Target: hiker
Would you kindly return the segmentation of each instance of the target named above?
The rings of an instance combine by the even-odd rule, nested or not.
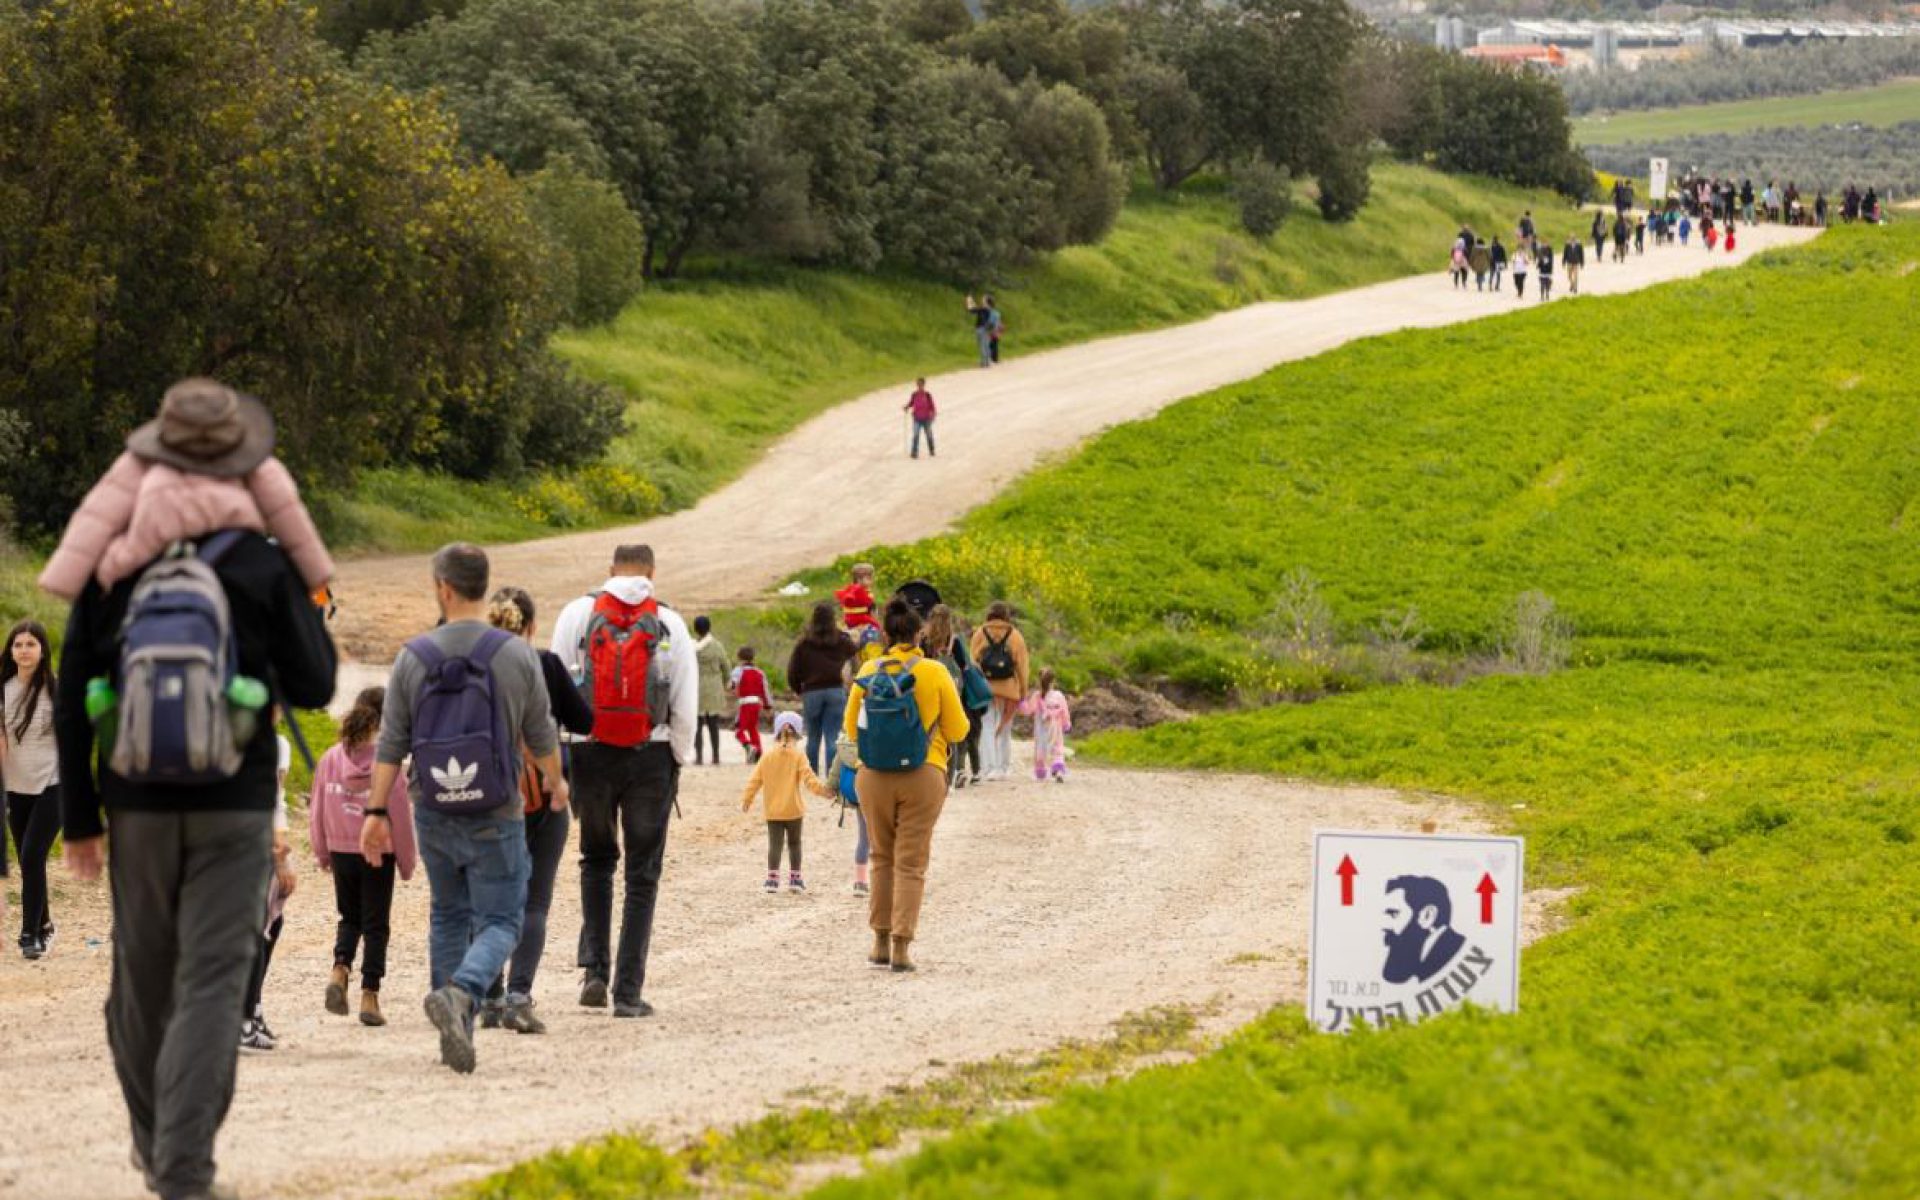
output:
[[[1554,251],[1550,240],[1542,239],[1535,259],[1538,297],[1540,302],[1549,301],[1552,288],[1554,268]]]
[[[1829,205],[1823,189],[1817,192],[1814,206],[1815,226],[1819,228],[1825,228],[1828,223]]]
[[[980,745],[986,712],[993,702],[993,694],[976,662],[966,661],[963,665],[961,684],[962,702],[969,719],[969,730],[965,741],[954,750],[952,775],[955,786],[962,788],[973,785],[981,779],[981,754]],[[967,649],[970,660],[971,630],[964,617],[957,613],[951,616],[958,647]]]
[[[1491,269],[1491,256],[1485,240],[1476,242],[1469,256],[1469,263],[1474,275],[1476,291],[1484,291],[1488,275]]]
[[[696,663],[699,674],[697,717],[695,737],[695,765],[705,763],[705,746],[710,745],[712,765],[720,766],[720,727],[728,714],[729,704],[727,692],[731,661],[725,647],[713,633],[710,617],[696,616],[693,627]]]
[[[1613,226],[1614,260],[1617,264],[1626,262],[1629,229],[1624,216],[1617,216]]]
[[[387,690],[382,685],[363,689],[338,727],[338,740],[316,764],[309,803],[310,848],[320,869],[332,875],[338,917],[334,947],[334,962],[324,994],[324,1010],[337,1016],[349,1015],[348,986],[356,954],[361,956],[360,1024],[373,1028],[386,1025],[379,1001],[389,948],[391,909],[396,877],[411,881],[418,860],[409,794],[404,781],[396,776],[385,795],[375,800],[371,788]],[[393,833],[394,853],[377,866],[370,865],[359,851],[364,812],[369,805],[387,808]]]
[[[958,632],[957,619],[950,606],[940,603],[932,606],[926,615],[919,641],[922,653],[940,662],[947,670],[961,693],[963,710],[969,715],[969,730],[964,742],[956,744],[948,759],[947,782],[950,788],[963,789],[972,781],[962,759],[965,745],[972,744],[977,763],[977,728],[980,716],[991,702],[991,693],[984,676],[971,661],[967,642]]]
[[[88,569],[73,602],[54,699],[66,863],[81,881],[109,874],[113,899],[111,980],[106,1008],[107,1041],[131,1120],[133,1158],[152,1190],[168,1200],[212,1194],[215,1180],[214,1141],[232,1100],[239,1047],[234,1028],[253,966],[270,875],[276,750],[262,692],[296,708],[322,708],[331,700],[337,666],[333,644],[287,551],[252,530],[209,531],[180,556],[122,575],[109,589]],[[174,418],[144,424],[127,439],[129,450],[182,474],[241,479],[270,459],[274,442],[272,418],[260,401],[210,385],[173,388],[161,409]],[[211,606],[214,588],[226,598],[226,619],[210,621],[208,635],[187,641],[159,609],[177,603]],[[178,719],[174,687],[185,678],[184,698],[212,717],[202,728],[186,729]],[[129,672],[122,660],[123,633],[160,670]],[[189,672],[185,664],[210,660],[222,665],[218,673]],[[97,535],[69,527],[65,541]],[[95,776],[95,733],[103,753]]]
[[[840,607],[843,624],[859,651],[862,662],[876,656],[882,648],[883,634],[874,615],[876,601],[873,592],[875,569],[870,563],[860,562],[851,567],[849,583],[833,594]]]
[[[568,809],[554,807],[536,775],[523,764],[519,781],[530,867],[521,931],[504,976],[497,976],[490,986],[481,1018],[483,1027],[504,1027],[517,1033],[538,1035],[547,1032],[543,1021],[534,1013],[533,984],[544,954],[548,921],[558,870],[567,846],[571,820]],[[582,738],[591,734],[595,716],[560,658],[550,650],[536,650],[550,714],[559,730]],[[536,605],[528,592],[517,586],[498,589],[489,601],[488,623],[537,647]]]
[[[586,692],[595,716],[592,740],[575,748],[573,769],[580,786],[582,928],[578,959],[584,975],[579,1001],[585,1008],[607,1006],[610,974],[614,1018],[641,1018],[653,1012],[643,993],[669,819],[676,802],[680,768],[691,760],[698,706],[698,660],[683,618],[657,598],[653,582],[655,563],[652,547],[632,544],[615,549],[611,575],[599,591],[572,601],[557,620],[552,648]],[[614,871],[625,845],[625,890],[617,954],[610,954]]]
[[[789,892],[804,893],[802,843],[805,809],[802,788],[831,799],[835,791],[823,783],[799,751],[803,723],[799,714],[784,711],[774,719],[774,748],[754,766],[741,798],[741,812],[750,812],[754,798],[764,790],[764,815],[768,833],[767,871],[763,890],[769,894],[779,892],[783,845],[789,866],[787,881]]]
[[[1644,254],[1647,229],[1647,220],[1637,217],[1633,229],[1633,243],[1636,256]]]
[[[950,746],[966,734],[966,719],[957,690],[947,670],[915,649],[922,619],[902,598],[890,600],[882,617],[890,649],[856,676],[843,729],[859,746],[862,765],[855,780],[861,809],[866,816],[872,840],[869,924],[875,938],[867,961],[898,973],[915,970],[910,947],[916,936],[934,828],[946,798],[945,772]]]
[[[856,742],[842,731],[836,739],[835,752],[825,779],[842,809],[841,823],[847,810],[853,811],[857,821],[857,838],[854,854],[852,889],[855,895],[870,895],[870,838],[865,816],[860,808],[857,789],[857,776],[860,765]]]
[[[1015,711],[1027,692],[1029,663],[1025,639],[1014,624],[1011,605],[998,600],[990,606],[985,623],[972,634],[969,651],[988,683],[992,699],[982,718],[983,764],[981,781],[1003,780],[1010,776],[1012,764],[1012,724]]]
[[[1451,249],[1449,259],[1449,274],[1453,286],[1457,291],[1465,288],[1468,275],[1468,260],[1467,251],[1460,241],[1456,240]]]
[[[991,295],[984,296],[978,303],[970,293],[965,299],[966,309],[974,323],[973,327],[979,353],[979,365],[983,368],[990,367],[994,363],[993,324],[996,316]]]
[[[1725,251],[1731,255],[1735,250],[1736,238],[1736,230],[1733,224],[1729,223],[1724,241]]]
[[[735,738],[743,748],[748,765],[757,764],[762,754],[761,724],[763,715],[771,703],[771,695],[765,673],[755,664],[756,652],[752,646],[742,646],[737,653],[738,663],[730,674],[729,688],[736,705]]]
[[[1533,248],[1535,235],[1535,228],[1530,209],[1524,211],[1518,225],[1517,248],[1523,248],[1530,252]]]
[[[1066,779],[1066,755],[1065,736],[1072,726],[1070,705],[1065,694],[1057,688],[1054,670],[1047,668],[1040,672],[1037,687],[1023,700],[1019,711],[1032,719],[1034,727],[1033,768],[1035,780],[1043,782],[1050,777],[1056,782],[1064,783]]]
[[[159,417],[130,435],[126,449],[81,501],[39,579],[40,587],[62,600],[73,602],[91,575],[105,591],[139,571],[175,542],[228,529],[270,534],[290,557],[309,591],[327,586],[335,569],[287,468],[271,452],[254,462],[250,442],[246,459],[233,460],[236,415],[245,397],[211,380],[196,378],[175,383],[163,397]],[[263,426],[251,436],[270,447],[274,436],[271,415],[255,401]]]
[[[291,746],[285,736],[276,734],[276,785],[272,830],[272,849],[274,875],[269,887],[254,967],[242,1008],[240,1043],[242,1049],[270,1051],[276,1048],[277,1038],[266,1021],[263,1004],[264,984],[284,926],[284,908],[297,888],[297,875],[292,866],[286,788],[291,765]],[[277,724],[281,716],[279,709],[274,707],[272,724]]]
[[[859,653],[851,638],[837,625],[834,606],[823,601],[813,606],[807,625],[791,651],[786,670],[788,686],[800,699],[805,731],[805,759],[811,769],[824,771],[845,712],[847,667]]]
[[[1531,256],[1527,246],[1521,245],[1515,248],[1512,259],[1512,273],[1516,288],[1517,297],[1524,298],[1526,281],[1531,265]]]
[[[56,929],[50,915],[47,863],[61,821],[60,769],[54,726],[58,690],[49,635],[41,623],[23,619],[9,630],[0,669],[0,767],[4,783],[4,827],[0,827],[0,879],[8,874],[4,838],[10,829],[21,869],[20,950],[25,960],[38,960],[47,953]]]
[[[1508,251],[1496,234],[1490,247],[1490,290],[1496,294],[1502,291],[1505,273],[1508,263]]]
[[[989,356],[992,363],[997,366],[1001,360],[1001,345],[1005,327],[1003,316],[994,297],[989,294],[983,298],[989,313]]]
[[[921,437],[924,432],[929,457],[936,456],[933,427],[937,409],[934,399],[926,387],[925,377],[916,380],[916,387],[903,409],[911,414],[912,420],[911,458],[918,459]]]
[[[1604,260],[1604,253],[1607,229],[1603,214],[1599,211],[1595,211],[1589,233],[1593,239],[1596,264]]]
[[[1678,225],[1678,242],[1684,248],[1688,243],[1692,228],[1692,222],[1690,217],[1683,214]]]
[[[1579,278],[1584,262],[1584,243],[1576,236],[1570,235],[1566,241],[1561,260],[1566,273],[1569,295],[1577,295],[1579,291]]]
[[[527,643],[486,622],[490,566],[485,552],[470,543],[442,546],[432,559],[433,586],[442,622],[404,646],[391,670],[369,793],[374,798],[387,796],[405,760],[411,758],[410,784],[419,857],[426,867],[430,893],[430,991],[422,1007],[439,1034],[440,1061],[460,1074],[475,1070],[474,1024],[490,985],[515,948],[522,928],[530,868],[519,778],[526,758],[532,761],[556,811],[566,808],[569,796],[539,659]],[[378,869],[395,849],[392,811],[376,798],[363,805],[361,847],[368,865]]]

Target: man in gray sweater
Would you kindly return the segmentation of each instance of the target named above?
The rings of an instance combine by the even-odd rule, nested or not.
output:
[[[553,810],[564,810],[570,798],[540,663],[533,649],[521,638],[508,638],[494,650],[489,661],[496,726],[516,743],[507,749],[512,765],[505,802],[481,812],[440,812],[425,804],[424,765],[415,761],[411,782],[418,847],[428,873],[431,896],[430,947],[431,987],[424,1010],[439,1031],[442,1062],[463,1074],[474,1070],[473,1015],[519,941],[530,869],[519,780],[522,745],[540,773]],[[443,548],[433,558],[434,588],[444,621],[426,637],[447,660],[470,657],[494,631],[484,618],[490,566],[482,549],[458,542]],[[413,745],[415,711],[428,674],[426,666],[410,647],[398,655],[390,678],[370,797],[386,797]],[[367,807],[362,832],[362,852],[376,868],[393,847],[386,808]],[[470,768],[457,788],[472,780]]]

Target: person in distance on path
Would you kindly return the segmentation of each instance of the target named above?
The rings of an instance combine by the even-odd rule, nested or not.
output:
[[[912,414],[913,432],[910,458],[918,459],[921,437],[924,432],[929,457],[936,456],[934,437],[934,421],[937,414],[937,407],[933,397],[926,387],[926,381],[924,377],[916,379],[916,388],[902,409]]]
[[[1579,280],[1584,261],[1584,245],[1577,236],[1570,235],[1565,244],[1562,259],[1568,283],[1569,295],[1577,295],[1579,291]]]
[[[1554,251],[1550,240],[1542,238],[1536,260],[1539,300],[1543,302],[1549,300],[1552,287],[1554,268]]]

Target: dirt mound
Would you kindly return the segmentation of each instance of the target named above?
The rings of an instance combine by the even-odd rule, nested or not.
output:
[[[1124,681],[1114,681],[1088,690],[1073,701],[1073,725],[1076,735],[1110,731],[1138,729],[1160,724],[1188,720],[1192,715],[1161,694]]]

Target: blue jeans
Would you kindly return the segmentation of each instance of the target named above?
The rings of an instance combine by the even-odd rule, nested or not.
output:
[[[426,867],[430,886],[430,986],[437,989],[451,982],[467,991],[478,1006],[516,947],[522,927],[531,865],[523,820],[518,818],[452,816],[417,809],[414,814],[420,856]]]
[[[934,439],[934,424],[933,419],[921,420],[915,419],[913,423],[913,434],[911,452],[912,457],[918,458],[921,438],[924,431],[929,454],[937,454]]]
[[[823,776],[833,757],[833,748],[843,723],[846,700],[845,688],[834,687],[810,690],[802,694],[801,699],[806,738],[805,745],[806,759],[815,772]]]

